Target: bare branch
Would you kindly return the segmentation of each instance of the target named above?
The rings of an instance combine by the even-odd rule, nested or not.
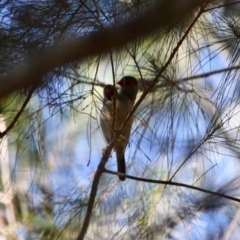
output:
[[[25,108],[30,100],[33,93],[35,89],[35,87],[32,87],[29,91],[25,100],[22,105],[22,106],[16,115],[13,120],[7,128],[2,132],[0,132],[0,138],[3,138],[14,126],[23,112]]]
[[[116,140],[116,139],[117,138],[113,139],[111,143],[106,147],[102,157],[95,173],[92,185],[90,196],[88,204],[87,211],[82,228],[77,239],[78,240],[84,239],[84,237],[87,231],[90,221],[95,200],[97,193],[99,182],[102,174],[105,170],[105,165],[111,153],[111,151],[113,147]],[[119,137],[120,134],[117,134],[119,135],[115,137]]]
[[[144,178],[136,177],[134,176],[121,174],[107,169],[105,169],[104,172],[107,173],[114,175],[118,175],[116,176],[122,175],[129,179],[135,180],[143,182],[154,183],[159,184],[176,186],[191,189],[209,194],[217,196],[234,201],[240,203],[240,199],[218,192],[216,192],[209,190],[201,188],[195,186],[182,183],[170,181],[158,180]]]
[[[212,71],[211,71],[201,74],[196,75],[189,77],[184,78],[177,80],[177,83],[181,83],[189,81],[194,80],[201,78],[205,78],[216,74],[219,74],[232,71],[232,70],[236,70],[240,69],[240,66],[231,66],[233,67],[229,67],[225,68]]]

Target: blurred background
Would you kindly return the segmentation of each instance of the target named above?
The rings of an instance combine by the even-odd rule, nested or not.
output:
[[[138,177],[182,183],[238,198],[240,191],[239,187],[240,157],[239,130],[240,118],[239,53],[240,31],[240,1],[214,1],[214,3],[203,5],[170,27],[162,28],[155,32],[125,45],[119,49],[109,49],[109,52],[57,68],[45,75],[42,86],[26,88],[15,92],[0,100],[0,132],[6,133],[1,136],[0,151],[1,160],[0,203],[0,240],[11,239],[76,239],[79,233],[85,217],[92,181],[106,143],[99,127],[99,114],[101,110],[103,85],[116,83],[123,75],[132,75],[138,79],[140,87],[138,98],[158,75],[159,80],[134,114],[135,119],[129,144],[126,150],[127,174]],[[101,178],[91,220],[86,239],[238,239],[240,232],[240,217],[239,202],[188,188],[143,182],[127,179],[123,182],[119,182],[118,177],[104,173]],[[126,22],[138,16],[156,2],[152,0],[102,0],[56,1],[52,0],[34,1],[0,1],[0,75],[4,76],[18,66],[30,55],[59,43],[100,30],[111,25]],[[106,168],[116,172],[115,152],[107,163]],[[159,77],[163,67],[167,68]]]

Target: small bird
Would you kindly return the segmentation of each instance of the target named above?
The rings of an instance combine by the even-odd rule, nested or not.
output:
[[[138,89],[138,82],[134,77],[130,76],[126,76],[116,83],[120,86],[118,90],[112,85],[106,85],[103,90],[103,106],[101,112],[100,119],[100,123],[104,137],[108,144],[112,139],[113,135],[112,130],[117,130],[121,127],[128,115],[131,111],[133,107],[137,95]],[[124,174],[126,173],[125,152],[126,147],[128,143],[131,131],[131,128],[134,118],[132,115],[131,117],[123,129],[117,141],[115,142],[114,149],[116,153],[117,160],[118,172]],[[120,181],[124,181],[126,177],[119,176]],[[115,109],[115,113],[113,112],[114,108],[114,101],[116,101]],[[112,128],[113,120],[114,122],[114,128]]]

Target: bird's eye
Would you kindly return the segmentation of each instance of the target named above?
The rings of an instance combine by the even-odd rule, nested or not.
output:
[[[129,79],[126,81],[125,79],[125,85],[134,85],[135,82]]]
[[[128,79],[127,81],[125,78],[124,85],[129,85]]]
[[[124,78],[124,85],[127,86],[125,85],[130,85],[131,83],[132,82],[128,79]]]

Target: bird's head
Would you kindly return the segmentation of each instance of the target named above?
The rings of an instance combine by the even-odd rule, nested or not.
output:
[[[135,77],[129,76],[124,76],[121,80],[116,83],[119,85],[120,85],[120,93],[127,95],[132,101],[136,101],[135,100],[138,90],[138,82]]]

